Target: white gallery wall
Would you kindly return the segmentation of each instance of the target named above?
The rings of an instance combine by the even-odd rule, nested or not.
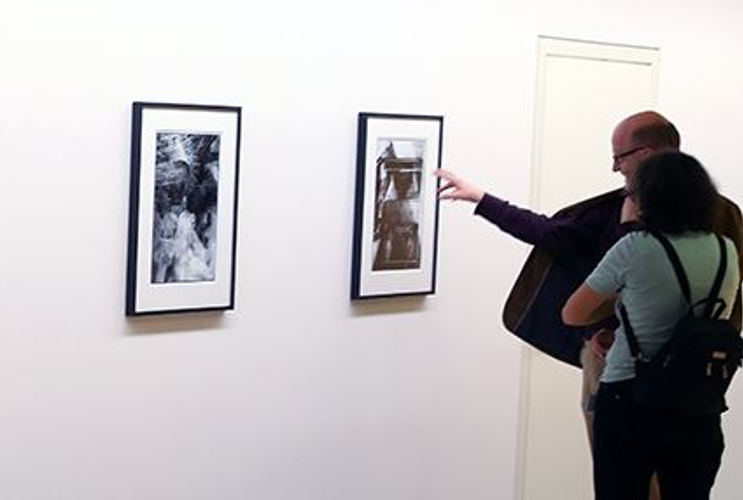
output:
[[[501,327],[500,313],[505,296],[528,249],[471,215],[472,206],[444,203],[441,211],[437,294],[431,297],[349,302],[357,113],[361,111],[444,115],[444,164],[518,204],[529,200],[537,37],[546,35],[660,47],[660,108],[681,128],[686,148],[706,163],[726,195],[743,202],[738,117],[743,115],[742,4],[734,0],[680,1],[457,0],[210,2],[163,0],[93,1],[0,0],[0,225],[0,498],[16,500],[475,500],[516,498],[519,483],[518,452],[521,344]],[[131,103],[137,101],[235,105],[244,108],[240,181],[236,307],[235,312],[126,319],[124,313]],[[727,422],[729,447],[715,497],[732,500],[740,489],[733,472],[743,466],[743,383],[737,381]],[[610,176],[608,137],[605,169]],[[580,182],[566,171],[564,182]],[[563,404],[577,405],[568,394]]]

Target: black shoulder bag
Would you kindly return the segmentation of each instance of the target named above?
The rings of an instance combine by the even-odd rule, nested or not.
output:
[[[716,234],[720,250],[720,264],[711,291],[706,298],[692,304],[689,282],[677,253],[667,238],[657,231],[649,231],[663,246],[675,271],[681,290],[689,306],[687,312],[676,324],[671,338],[652,359],[646,358],[641,352],[625,308],[620,303],[619,310],[632,357],[635,361],[636,377],[634,382],[633,393],[635,400],[641,404],[687,414],[711,415],[723,413],[726,409],[725,395],[734,374],[741,365],[743,354],[743,341],[731,321],[719,318],[726,305],[719,295],[727,265],[727,251],[723,238]],[[694,316],[694,309],[701,304],[705,307],[701,316]]]

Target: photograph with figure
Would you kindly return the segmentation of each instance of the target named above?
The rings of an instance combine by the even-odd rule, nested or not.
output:
[[[156,153],[151,283],[214,281],[215,277],[217,206],[219,163],[219,135],[175,132],[157,132]]]
[[[358,133],[356,171],[356,190],[352,257],[351,300],[412,295],[435,294],[439,206],[437,190],[439,183],[434,174],[441,166],[443,130],[443,117],[432,115],[365,113],[358,114]]]
[[[421,264],[420,230],[421,188],[425,142],[420,140],[407,140],[379,139],[378,144],[379,155],[376,162],[376,187],[374,229],[372,242],[374,255],[372,271],[382,271],[400,269],[419,269]]]

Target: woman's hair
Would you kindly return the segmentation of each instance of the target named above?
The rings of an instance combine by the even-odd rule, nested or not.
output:
[[[694,157],[677,151],[660,153],[649,158],[638,167],[635,176],[636,195],[639,206],[641,219],[648,227],[670,234],[679,234],[689,231],[711,232],[718,199],[717,190],[703,166]]]

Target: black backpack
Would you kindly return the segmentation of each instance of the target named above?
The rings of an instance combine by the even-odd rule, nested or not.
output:
[[[716,235],[720,250],[720,264],[711,291],[707,297],[692,305],[689,283],[678,256],[668,239],[658,231],[649,231],[663,246],[675,271],[682,292],[689,306],[687,313],[676,323],[672,336],[656,355],[650,360],[642,354],[623,305],[618,306],[631,353],[635,361],[636,375],[633,390],[634,399],[640,404],[687,414],[712,415],[719,414],[727,410],[725,395],[734,374],[741,365],[743,354],[743,340],[732,323],[719,317],[727,305],[719,296],[727,265],[727,251],[723,237]],[[705,306],[701,316],[695,316],[694,311],[699,306]]]

